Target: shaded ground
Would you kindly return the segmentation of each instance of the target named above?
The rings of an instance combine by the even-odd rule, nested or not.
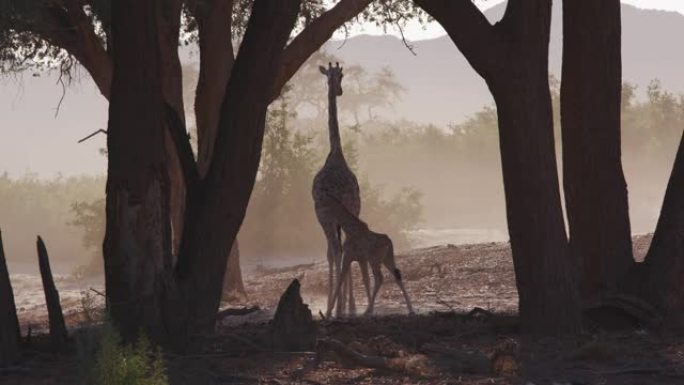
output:
[[[279,297],[293,278],[301,279],[303,300],[310,305],[314,314],[323,309],[327,285],[327,266],[323,263],[276,270],[261,268],[246,279],[249,299],[225,304],[233,307],[258,304],[262,309],[247,316],[229,317],[220,322],[218,336],[206,342],[201,350],[187,356],[166,355],[171,384],[529,384],[684,384],[684,336],[659,334],[641,330],[587,333],[572,339],[550,339],[524,340],[519,336],[515,310],[517,301],[509,249],[506,243],[462,246],[443,246],[410,251],[397,258],[419,316],[408,316],[400,292],[389,278],[378,299],[377,308],[381,316],[317,321],[319,339],[333,339],[362,354],[390,358],[403,364],[394,370],[369,369],[355,365],[326,349],[308,352],[273,352],[269,350],[268,322]],[[53,353],[42,336],[28,344],[22,365],[0,375],[1,384],[77,384],[83,365],[74,342],[61,353]],[[635,237],[635,251],[641,257],[648,244],[648,237]],[[365,307],[365,297],[360,286],[355,290],[361,312]],[[86,318],[72,306],[71,325]],[[492,312],[467,313],[476,306]],[[40,316],[24,314],[24,319],[40,320]],[[357,275],[354,283],[361,285]]]

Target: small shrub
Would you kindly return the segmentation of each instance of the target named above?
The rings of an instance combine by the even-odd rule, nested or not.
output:
[[[104,321],[104,309],[98,305],[97,297],[89,291],[83,290],[80,294],[80,301],[81,309],[82,321],[85,326],[93,325]]]
[[[153,348],[143,333],[135,345],[123,345],[120,336],[109,322],[105,322],[94,338],[93,330],[85,335],[80,339],[84,342],[79,344],[79,355],[85,368],[84,374],[85,383],[100,385],[168,385],[168,380],[165,371],[165,365],[160,348]],[[92,359],[94,350],[94,360]]]

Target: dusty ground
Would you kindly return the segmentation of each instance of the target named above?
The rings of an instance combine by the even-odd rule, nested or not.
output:
[[[516,293],[509,248],[505,243],[435,247],[410,251],[397,257],[418,316],[408,316],[400,292],[389,277],[377,301],[378,316],[318,321],[318,337],[335,339],[360,353],[394,359],[404,364],[397,370],[370,369],[357,366],[324,349],[320,351],[275,353],[268,350],[267,324],[281,294],[293,278],[299,278],[302,285],[302,295],[316,316],[323,309],[326,292],[327,264],[321,263],[277,270],[263,268],[246,277],[247,299],[224,304],[231,307],[258,305],[262,309],[247,316],[227,317],[219,326],[219,336],[210,340],[202,350],[190,356],[166,356],[171,384],[538,384],[684,384],[684,337],[637,330],[618,332],[592,332],[567,340],[551,339],[524,340],[520,337],[515,313]],[[81,366],[75,345],[69,346],[65,352],[52,353],[43,339],[33,337],[21,366],[0,375],[0,384],[78,384]],[[83,321],[80,301],[71,302],[67,310],[71,326]],[[356,294],[359,313],[366,308],[360,278],[355,276]],[[648,245],[649,237],[635,237],[635,252],[641,258]],[[42,317],[37,311],[22,313],[22,319],[38,326]],[[482,308],[492,313],[467,314],[474,307]]]

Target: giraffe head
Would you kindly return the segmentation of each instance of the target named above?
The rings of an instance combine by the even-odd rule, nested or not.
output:
[[[329,89],[333,91],[336,96],[342,96],[343,92],[341,84],[343,76],[343,68],[339,66],[339,61],[334,68],[330,62],[327,69],[323,66],[319,66],[320,72],[327,77]]]

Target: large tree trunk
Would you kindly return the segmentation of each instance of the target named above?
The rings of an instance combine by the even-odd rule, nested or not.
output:
[[[519,296],[519,311],[523,327],[526,332],[549,334],[576,332],[579,328],[579,309],[575,285],[574,268],[567,249],[567,242],[561,208],[555,157],[550,97],[547,77],[537,65],[530,63],[529,67],[522,67],[520,72],[511,74],[516,80],[502,86],[493,88],[497,107],[508,225]]]
[[[569,223],[571,251],[581,264],[580,291],[584,300],[596,300],[618,289],[633,263],[627,192],[621,161],[620,108],[621,104],[621,21],[619,0],[563,0],[563,57],[561,99],[561,110],[563,149],[563,172],[566,208]]]
[[[671,176],[669,181],[657,226],[644,264],[646,277],[643,293],[663,313],[665,326],[682,329],[684,322],[684,180],[684,136],[678,150]]]
[[[68,335],[64,319],[58,291],[57,291],[52,274],[47,250],[42,238],[38,235],[37,242],[37,250],[39,265],[48,313],[49,323],[49,332],[52,344],[56,347],[60,347],[66,340]]]
[[[125,340],[134,339],[139,331],[145,331],[154,341],[167,341],[173,331],[165,326],[164,297],[172,291],[169,273],[172,269],[171,236],[169,209],[169,182],[167,160],[164,143],[163,98],[162,91],[155,0],[123,0],[112,3],[112,29],[114,45],[114,71],[109,110],[108,141],[109,161],[107,187],[107,219],[104,246],[106,289],[109,313]]]
[[[212,332],[216,314],[219,304],[227,257],[243,219],[256,176],[260,159],[266,112],[270,100],[271,92],[283,53],[283,49],[295,22],[301,0],[286,0],[275,2],[259,0],[254,3],[251,17],[227,87],[220,117],[214,155],[206,178],[189,201],[187,220],[178,267],[178,273],[190,298],[189,310],[194,316],[189,329],[190,334]]]
[[[1,231],[0,233],[0,368],[9,366],[13,364],[19,359],[20,353],[20,343],[21,341],[19,324],[16,311],[16,307],[5,256],[4,251]]]
[[[205,177],[211,164],[218,128],[221,107],[234,62],[234,55],[231,30],[232,22],[233,1],[215,0],[199,3],[194,12],[198,25],[200,55],[200,68],[195,101],[195,110],[198,140],[198,153],[197,160],[200,176]],[[231,293],[245,294],[240,265],[240,257],[237,238],[230,253],[224,279],[223,290],[224,294]]]
[[[415,0],[418,4],[439,21],[476,71],[485,79],[494,97],[497,106],[508,225],[519,295],[519,309],[523,330],[528,333],[543,334],[557,334],[576,333],[580,328],[580,309],[575,282],[575,267],[569,253],[562,213],[555,156],[551,102],[548,81],[548,50],[551,16],[551,0],[509,0],[503,20],[492,27],[470,0]]]
[[[153,0],[138,2],[126,0],[114,3],[112,20],[114,41],[121,42],[114,47],[114,65],[108,141],[109,167],[107,190],[107,227],[104,247],[108,306],[113,319],[127,340],[133,339],[139,330],[145,331],[155,341],[183,349],[189,337],[212,332],[219,303],[228,254],[244,216],[258,168],[267,107],[276,89],[275,78],[282,79],[283,56],[292,50],[284,48],[297,18],[300,0],[255,0],[244,38],[222,101],[213,157],[203,178],[196,166],[186,133],[182,117],[173,103],[163,108],[163,82],[160,78],[160,57],[155,45],[157,29]],[[187,188],[185,218],[177,264],[173,264],[168,199],[170,193],[164,124],[170,129]],[[323,14],[316,30],[327,34],[347,20],[349,7],[358,7],[358,0],[342,0],[330,11]],[[288,69],[322,44],[321,38],[306,27]],[[162,110],[167,120],[162,120]]]

